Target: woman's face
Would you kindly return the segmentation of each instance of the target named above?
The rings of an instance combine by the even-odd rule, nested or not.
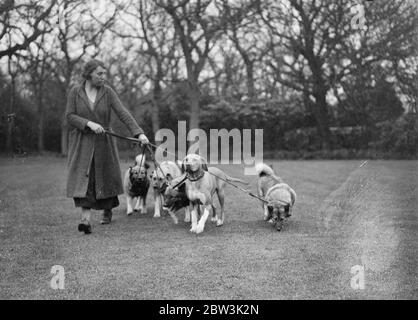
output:
[[[91,80],[90,80],[93,86],[100,87],[104,85],[106,77],[106,71],[103,67],[99,66],[91,73]]]

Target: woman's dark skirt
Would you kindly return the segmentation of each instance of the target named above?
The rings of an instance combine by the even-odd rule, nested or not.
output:
[[[74,198],[75,207],[79,207],[87,209],[102,210],[109,210],[119,206],[119,201],[117,196],[112,197],[104,199],[96,199],[95,180],[95,172],[94,157],[91,164],[89,176],[88,188],[87,190],[86,197],[82,198]]]

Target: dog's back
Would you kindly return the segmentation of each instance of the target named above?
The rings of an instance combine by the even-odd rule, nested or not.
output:
[[[277,184],[283,183],[283,180],[279,177],[275,175],[274,170],[270,167],[263,163],[256,165],[256,171],[259,175],[258,184],[259,195],[261,196],[265,196],[268,190]]]

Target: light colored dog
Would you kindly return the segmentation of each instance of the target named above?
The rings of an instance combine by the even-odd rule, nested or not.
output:
[[[124,191],[126,196],[127,204],[127,215],[132,215],[133,211],[138,211],[142,214],[146,214],[146,199],[150,185],[150,183],[147,170],[150,168],[146,161],[145,155],[141,155],[136,156],[136,161],[134,166],[130,167],[126,172],[124,178]]]
[[[264,220],[276,225],[277,230],[281,231],[284,221],[284,219],[291,216],[292,209],[296,200],[296,193],[289,185],[285,184],[281,178],[275,175],[274,170],[265,164],[257,164],[256,169],[259,176],[258,183],[258,195],[269,202],[263,204],[264,212]]]
[[[163,208],[164,201],[164,195],[168,185],[175,179],[181,177],[182,173],[179,167],[175,162],[169,161],[165,161],[160,164],[160,168],[156,168],[152,173],[151,178],[151,184],[154,190],[155,207],[154,214],[154,218],[158,218],[161,217],[161,212]],[[175,214],[171,210],[167,210],[169,214],[172,218],[175,224],[177,224],[178,220]],[[184,222],[190,222],[190,217],[188,221],[187,216]]]
[[[218,227],[224,225],[224,215],[225,189],[226,181],[231,182],[236,182],[248,185],[248,183],[239,179],[233,178],[227,175],[221,170],[214,167],[208,168],[207,165],[206,160],[200,156],[195,154],[189,154],[183,161],[182,165],[187,175],[186,186],[186,191],[187,197],[190,201],[191,220],[192,224],[190,232],[199,234],[204,231],[205,223],[209,216],[211,210],[214,210],[213,199],[216,192],[221,207],[219,216],[213,211],[213,216],[212,221],[215,222]],[[203,213],[198,222],[198,213],[201,207]]]

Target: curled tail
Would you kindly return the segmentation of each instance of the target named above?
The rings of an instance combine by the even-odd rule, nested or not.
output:
[[[275,176],[274,170],[270,167],[263,163],[260,163],[256,165],[256,171],[260,177],[265,176],[263,175],[271,176]]]

